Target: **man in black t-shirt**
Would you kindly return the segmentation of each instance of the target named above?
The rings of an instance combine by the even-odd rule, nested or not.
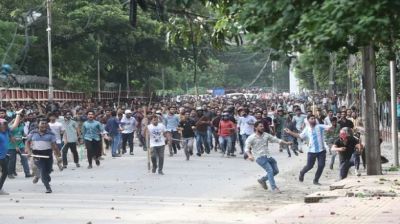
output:
[[[339,119],[338,123],[341,129],[342,128],[347,127],[353,129],[354,127],[354,125],[352,121],[346,118],[346,111],[342,111],[341,113],[340,120]]]
[[[351,133],[351,129],[347,127],[340,129],[339,137],[335,142],[332,148],[333,150],[338,152],[339,153],[340,165],[340,179],[343,179],[347,177],[350,167],[355,165],[357,157],[359,161],[359,156],[357,156],[362,149],[362,145],[359,141],[359,140],[352,136]]]
[[[193,129],[194,129],[196,125],[195,121],[190,118],[190,112],[187,111],[182,119],[179,124],[179,130],[182,132],[183,146],[186,157],[186,160],[189,160],[190,156],[193,155],[193,146],[195,134]]]

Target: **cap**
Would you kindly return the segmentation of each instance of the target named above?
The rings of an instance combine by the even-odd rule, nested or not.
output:
[[[196,107],[196,109],[197,111],[202,110],[204,109],[201,107]]]
[[[128,109],[129,110],[125,110],[125,114],[132,114],[132,111]]]
[[[161,110],[157,110],[156,113],[157,114],[162,114],[162,111]]]

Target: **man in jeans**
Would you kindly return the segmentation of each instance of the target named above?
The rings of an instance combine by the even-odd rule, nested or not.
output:
[[[158,167],[158,172],[160,175],[164,175],[163,170],[164,159],[165,141],[166,131],[165,126],[161,123],[159,123],[159,118],[157,115],[153,115],[152,118],[151,122],[152,123],[147,126],[147,135],[149,138],[149,145],[151,149],[152,172],[153,173],[155,173]],[[158,164],[157,162],[158,159]]]
[[[241,116],[238,121],[237,127],[239,128],[240,134],[241,143],[240,148],[241,146],[241,150],[240,154],[243,154],[244,152],[244,145],[246,141],[246,140],[250,135],[254,133],[254,125],[257,120],[256,119],[254,116],[249,115],[249,109],[246,108],[246,109],[241,110]]]
[[[314,115],[308,115],[307,120],[309,124],[300,134],[291,131],[287,129],[284,129],[285,132],[297,138],[306,139],[306,137],[309,141],[309,149],[307,157],[307,163],[305,167],[300,171],[299,177],[299,181],[302,182],[304,181],[304,175],[313,168],[314,165],[317,159],[318,161],[318,166],[313,182],[316,185],[320,185],[319,180],[322,174],[323,170],[325,166],[326,155],[326,151],[324,141],[324,134],[325,130],[330,130],[332,126],[329,125],[317,124],[317,121]]]
[[[271,186],[272,191],[276,193],[280,193],[279,189],[275,183],[274,176],[278,174],[279,172],[276,161],[273,157],[271,157],[268,145],[269,142],[284,144],[289,145],[293,143],[287,142],[279,139],[265,132],[264,131],[264,127],[261,121],[257,121],[254,125],[256,132],[248,137],[245,143],[246,154],[245,159],[247,157],[248,160],[253,161],[255,160],[267,173],[267,175],[258,180],[258,181],[264,189],[268,189],[266,182],[268,180]]]
[[[116,111],[112,111],[111,114],[111,118],[108,119],[105,129],[108,133],[112,140],[111,141],[112,157],[117,157],[121,156],[116,152],[120,149],[119,148],[121,140],[121,135],[120,130],[121,130],[120,126],[120,122],[118,118],[116,117],[117,113]],[[121,153],[126,153],[126,151],[124,151]]]
[[[187,160],[189,160],[190,156],[193,155],[193,147],[195,134],[194,133],[195,123],[190,117],[190,112],[188,111],[186,112],[185,112],[184,116],[180,122],[179,127],[182,133],[183,142],[183,148],[185,153],[186,159]]]
[[[217,127],[219,139],[219,143],[220,145],[222,156],[224,156],[226,151],[227,157],[230,157],[230,153],[234,153],[232,151],[232,142],[231,135],[236,132],[234,131],[236,130],[235,125],[230,119],[229,121],[229,114],[225,112],[221,115],[221,119]]]

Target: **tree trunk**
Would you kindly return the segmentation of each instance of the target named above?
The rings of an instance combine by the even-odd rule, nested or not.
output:
[[[367,167],[367,175],[381,175],[380,147],[379,140],[379,130],[378,115],[376,97],[376,73],[375,54],[372,42],[371,44],[362,48],[363,76],[363,91],[365,95],[365,100],[363,104],[365,112],[363,122],[364,120],[365,136],[365,144]]]

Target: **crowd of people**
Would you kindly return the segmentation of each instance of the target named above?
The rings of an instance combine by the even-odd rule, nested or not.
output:
[[[102,101],[43,103],[20,103],[16,102],[6,103],[0,110],[0,162],[2,174],[0,180],[0,195],[8,194],[2,189],[6,178],[13,179],[17,176],[16,165],[18,155],[26,178],[33,178],[33,184],[41,180],[46,189],[46,193],[52,193],[50,183],[54,160],[60,170],[68,168],[68,152],[71,151],[74,164],[79,168],[82,155],[78,148],[86,148],[87,169],[93,169],[93,160],[98,167],[105,154],[105,150],[110,149],[111,157],[120,157],[124,154],[134,155],[136,149],[148,151],[151,164],[151,172],[164,175],[164,150],[170,157],[174,156],[182,149],[187,161],[193,156],[201,157],[211,153],[220,153],[221,157],[236,157],[240,155],[249,161],[254,161],[266,171],[266,175],[258,181],[264,189],[268,189],[268,181],[273,192],[280,192],[273,177],[279,173],[277,162],[271,155],[268,144],[275,142],[280,144],[279,151],[288,153],[288,157],[307,152],[307,163],[298,175],[301,183],[306,173],[311,170],[317,160],[317,169],[313,183],[318,185],[325,166],[327,153],[330,157],[330,169],[334,169],[335,157],[339,155],[339,179],[346,178],[351,166],[355,166],[358,172],[363,148],[358,134],[362,129],[357,107],[348,108],[340,105],[335,97],[329,98],[325,96],[298,96],[273,94],[266,99],[254,97],[250,99],[246,98],[209,97],[200,101],[193,98],[177,101],[171,98],[153,99],[149,100],[137,99],[117,105],[112,102]],[[139,142],[135,150],[134,138]]]

